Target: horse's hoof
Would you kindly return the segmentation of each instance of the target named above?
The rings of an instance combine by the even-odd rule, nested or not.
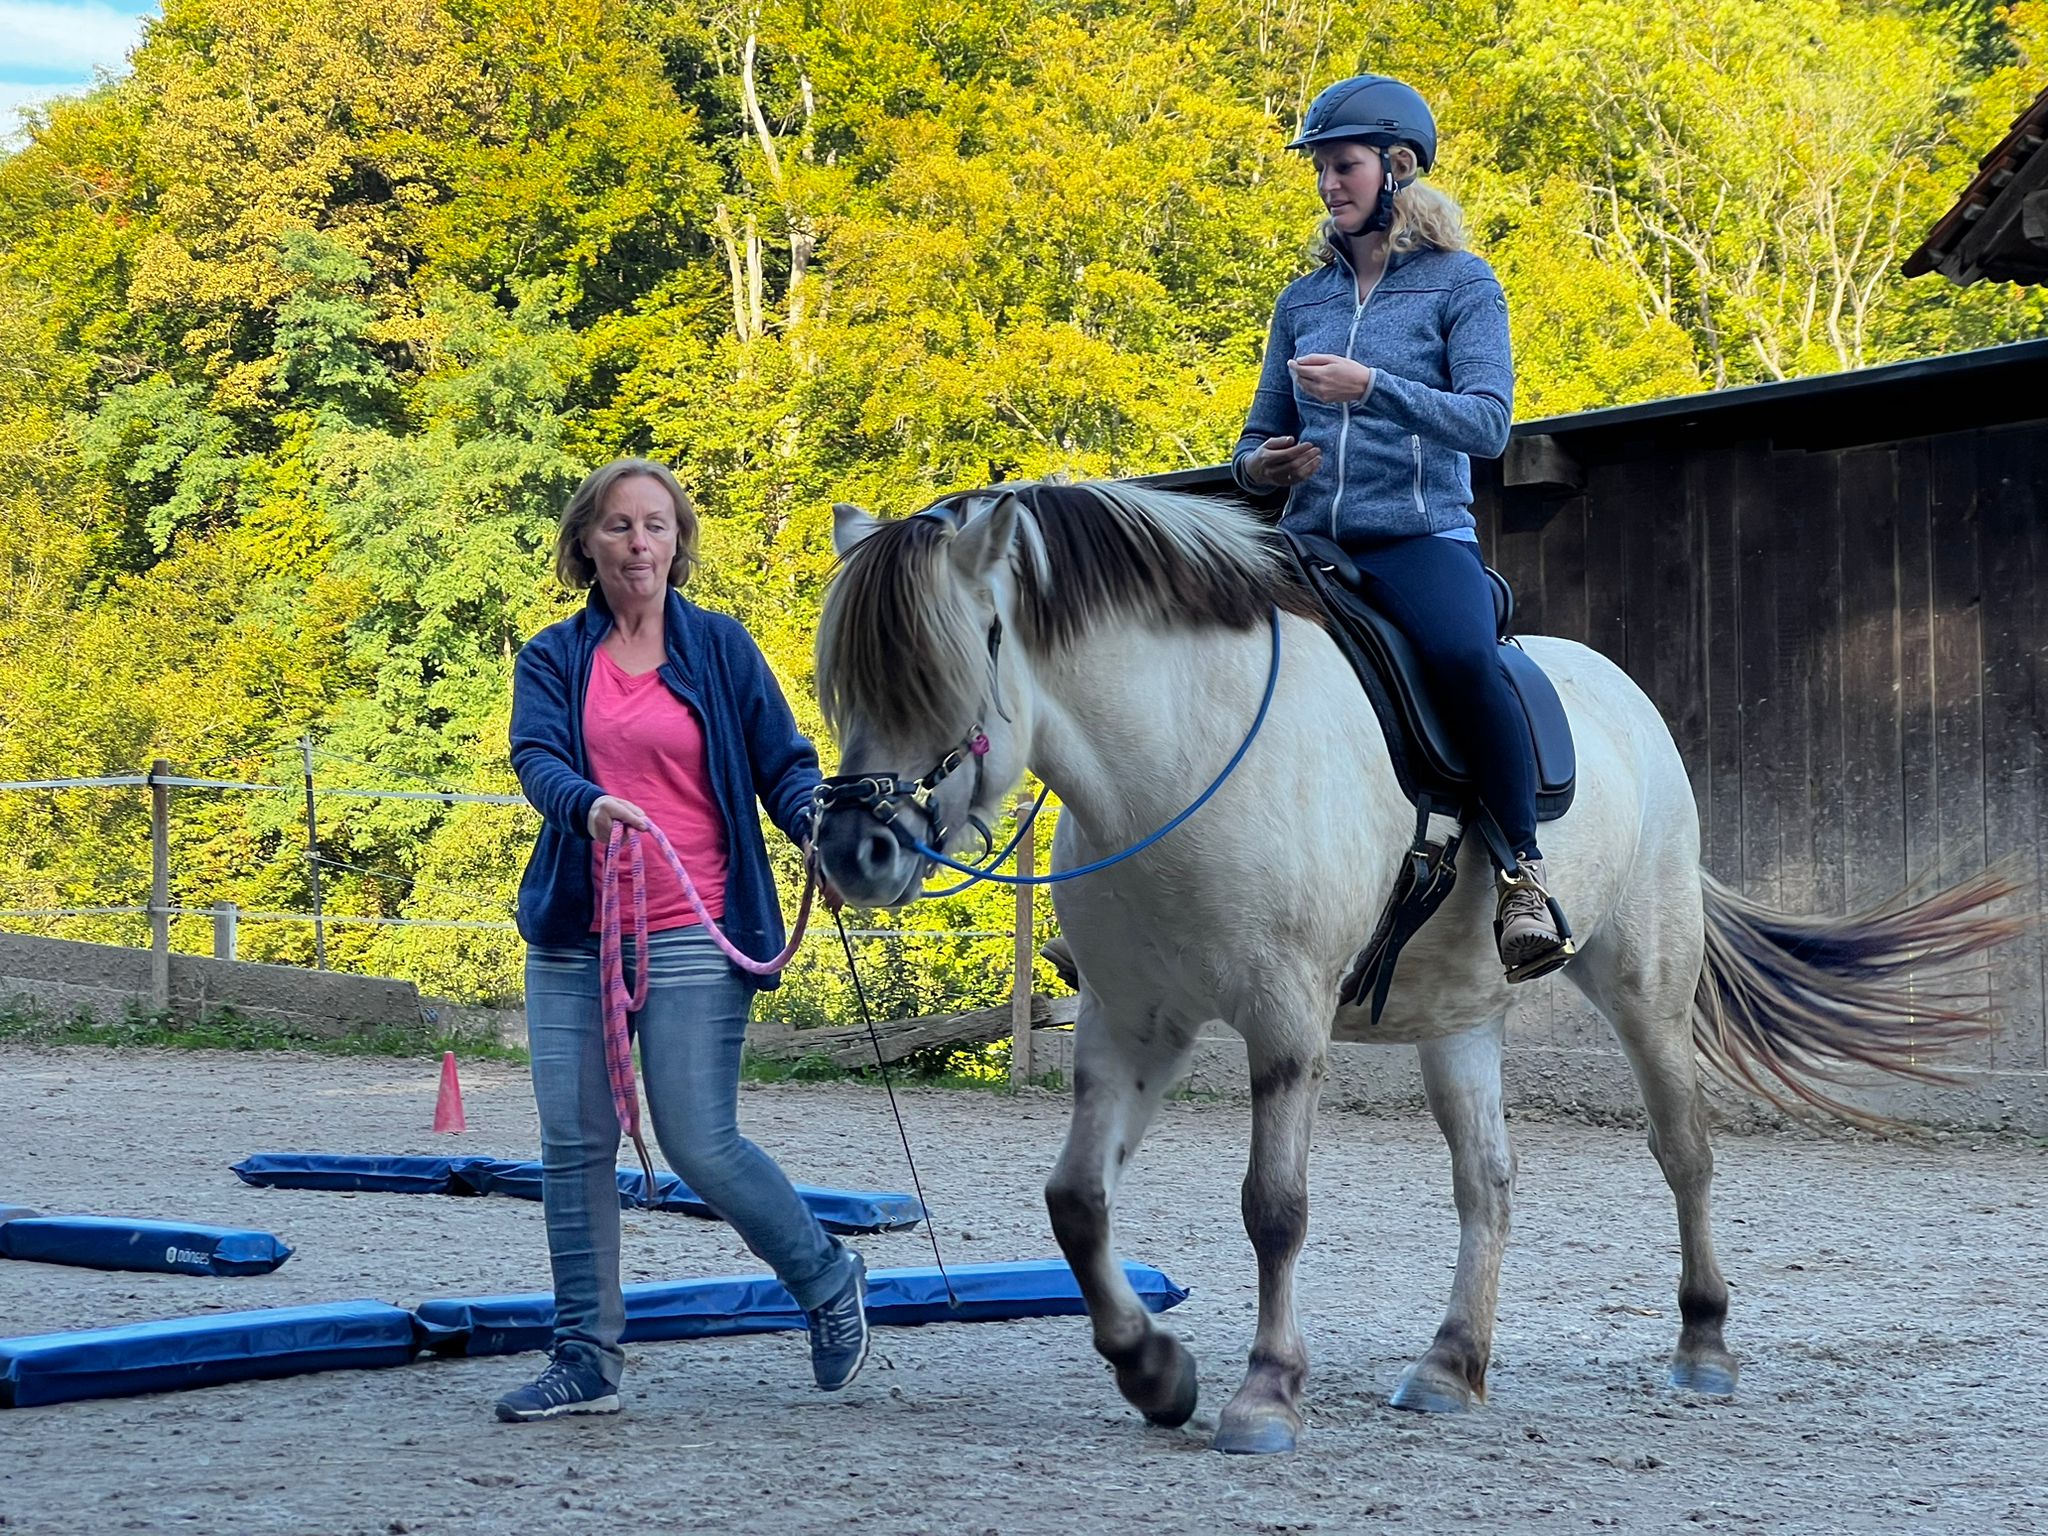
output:
[[[1671,1388],[1714,1396],[1732,1396],[1736,1390],[1738,1368],[1734,1360],[1692,1359],[1674,1359],[1669,1378]]]
[[[1153,1424],[1175,1429],[1187,1423],[1196,1410],[1198,1399],[1198,1371],[1192,1354],[1171,1334],[1160,1330],[1150,1334],[1131,1363],[1114,1367],[1119,1392]]]
[[[1471,1410],[1474,1395],[1469,1385],[1459,1378],[1432,1366],[1426,1361],[1420,1361],[1408,1368],[1389,1400],[1391,1407],[1409,1411],[1443,1414],[1462,1413]]]
[[[1211,1449],[1228,1455],[1272,1455],[1292,1453],[1297,1446],[1297,1429],[1281,1417],[1263,1417],[1252,1420],[1232,1420],[1227,1416],[1219,1425]]]

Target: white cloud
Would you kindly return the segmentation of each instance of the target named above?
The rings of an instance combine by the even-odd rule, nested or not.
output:
[[[0,154],[17,148],[27,141],[19,111],[86,88],[82,86],[24,84],[0,80]]]
[[[62,74],[84,79],[96,69],[120,70],[139,38],[145,16],[127,14],[102,0],[80,0],[74,4],[56,0],[0,0],[0,83],[10,90],[35,89],[3,77]]]

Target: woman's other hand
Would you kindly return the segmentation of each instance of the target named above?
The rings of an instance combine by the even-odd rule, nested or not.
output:
[[[592,837],[599,843],[608,843],[614,822],[620,822],[638,831],[648,832],[651,825],[645,813],[628,801],[609,795],[603,795],[592,805],[588,819],[588,825]]]
[[[1268,439],[1245,460],[1245,471],[1250,480],[1260,485],[1286,487],[1306,482],[1315,474],[1321,463],[1321,449],[1312,443],[1300,443],[1292,436],[1277,436]]]
[[[826,876],[812,844],[807,838],[802,845],[803,862],[815,882],[819,898],[828,911],[837,914],[844,908],[844,899]]]
[[[1289,361],[1288,366],[1298,387],[1311,398],[1327,404],[1354,403],[1364,399],[1369,392],[1373,376],[1370,368],[1353,360],[1331,354],[1311,354]]]

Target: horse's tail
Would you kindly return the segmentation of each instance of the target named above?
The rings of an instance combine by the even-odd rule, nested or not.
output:
[[[2033,921],[2029,915],[1991,915],[1987,907],[2021,890],[2021,884],[1995,868],[1916,902],[1902,898],[1872,911],[1839,917],[1796,917],[1773,912],[1702,873],[1705,914],[1705,955],[1691,1016],[1696,1047],[1712,1068],[1729,1081],[1792,1113],[1813,1110],[1871,1128],[1895,1127],[1897,1122],[1843,1102],[1824,1086],[1853,1081],[1861,1068],[1933,1083],[1952,1081],[1943,1064],[1961,1046],[1981,1039],[1996,1022],[1986,988],[1970,986],[1948,969],[2023,934]]]

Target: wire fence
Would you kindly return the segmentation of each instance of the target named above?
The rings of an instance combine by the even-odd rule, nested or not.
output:
[[[89,917],[146,916],[160,933],[151,947],[167,948],[166,924],[174,918],[226,919],[230,933],[241,923],[309,924],[322,931],[328,926],[514,932],[517,926],[508,918],[419,917],[327,911],[320,897],[319,872],[325,870],[404,885],[415,894],[432,893],[464,899],[479,909],[503,908],[498,901],[463,887],[334,858],[319,851],[315,805],[322,799],[387,800],[525,807],[524,796],[444,786],[425,790],[321,784],[314,770],[315,759],[383,772],[421,783],[439,783],[434,777],[321,748],[309,739],[301,743],[306,770],[299,784],[175,773],[160,759],[150,773],[76,776],[0,781],[0,793],[147,789],[152,797],[153,878],[151,899],[142,902],[69,905],[29,905],[0,908],[0,921],[51,921]],[[177,904],[168,898],[168,792],[172,790],[297,794],[306,800],[308,845],[296,858],[308,871],[315,910],[250,910],[228,902],[206,907]],[[894,928],[856,927],[845,930],[852,939],[906,941],[1016,939],[1016,928]],[[211,763],[247,763],[254,754],[212,759]],[[319,957],[324,968],[324,942]]]

